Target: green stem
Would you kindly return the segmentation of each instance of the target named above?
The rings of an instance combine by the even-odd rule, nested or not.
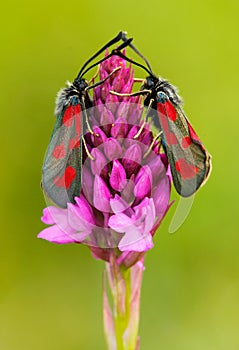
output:
[[[125,313],[122,314],[120,309],[119,300],[120,298],[118,297],[120,292],[119,291],[117,287],[117,291],[115,301],[115,315],[114,319],[115,327],[116,342],[117,346],[117,350],[134,350],[134,348],[132,347],[127,347],[127,349],[124,345],[123,336],[128,326],[129,321],[130,317],[130,309],[131,287],[131,281],[130,279],[131,273],[130,269],[124,270],[126,269],[121,269],[121,273],[124,281],[125,283]]]
[[[120,350],[134,350],[139,349],[139,339],[138,334],[139,316],[140,294],[143,271],[143,259],[141,262],[142,266],[135,265],[130,268],[126,268],[118,265],[114,257],[106,265],[105,277],[104,284],[104,322],[105,334],[109,350],[115,349]]]

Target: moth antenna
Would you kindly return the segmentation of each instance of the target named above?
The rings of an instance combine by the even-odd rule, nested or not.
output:
[[[151,67],[148,60],[144,57],[144,56],[134,45],[130,43],[129,45],[136,53],[139,56],[143,59],[149,69],[151,73],[151,75],[154,75]],[[122,32],[122,40],[126,41],[127,40],[128,40],[126,36],[126,32]]]

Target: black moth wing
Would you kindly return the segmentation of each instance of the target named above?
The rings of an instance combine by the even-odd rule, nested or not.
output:
[[[163,103],[157,103],[157,108],[159,121],[162,132],[162,143],[167,154],[169,161],[174,184],[177,191],[181,196],[186,197],[190,196],[197,191],[198,188],[204,183],[208,176],[211,168],[210,161],[210,156],[199,139],[185,115],[180,106],[168,100]]]
[[[82,114],[82,102],[79,94],[72,95],[72,88],[61,89],[58,95],[55,112],[56,116],[56,122],[46,154],[42,171],[42,186],[45,193],[54,203],[63,208],[66,208],[68,202],[74,202],[74,197],[80,195],[81,185],[82,150],[82,135],[83,131]]]

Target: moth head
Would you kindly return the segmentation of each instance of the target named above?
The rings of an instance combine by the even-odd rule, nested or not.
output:
[[[157,78],[152,75],[153,76],[150,76],[146,77],[145,81],[143,85],[143,87],[144,89],[153,90],[155,86],[157,83]]]
[[[88,86],[88,82],[84,79],[82,78],[80,79],[75,79],[75,82],[74,80],[73,85],[76,89],[77,90],[80,92],[83,92],[86,88]]]

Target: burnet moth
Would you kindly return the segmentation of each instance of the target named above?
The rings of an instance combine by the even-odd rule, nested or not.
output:
[[[169,161],[174,185],[178,193],[183,197],[188,197],[195,193],[205,182],[208,178],[211,168],[211,157],[200,140],[190,123],[185,114],[182,107],[182,101],[177,92],[177,89],[166,80],[159,78],[153,73],[149,63],[145,57],[129,42],[129,46],[143,59],[147,66],[146,67],[136,62],[119,52],[118,55],[132,63],[144,69],[149,75],[143,82],[143,84],[139,92],[133,93],[130,96],[142,94],[145,95],[144,104],[148,109],[146,120],[149,114],[153,112],[153,120],[156,126],[160,129],[162,144]],[[123,41],[128,42],[124,33],[123,33]]]
[[[56,121],[54,128],[46,154],[42,170],[42,187],[44,192],[49,199],[60,207],[65,208],[68,202],[74,202],[74,197],[80,195],[81,188],[82,156],[82,148],[84,141],[83,136],[86,128],[93,133],[90,127],[87,114],[87,108],[91,107],[92,103],[88,93],[89,89],[93,88],[107,80],[114,72],[113,72],[103,80],[91,85],[86,81],[83,77],[88,71],[114,54],[114,50],[107,56],[87,68],[88,64],[97,57],[109,47],[121,40],[124,33],[120,32],[119,34],[105,45],[95,54],[85,62],[73,83],[68,83],[68,87],[61,89],[57,96],[55,109]],[[130,43],[133,39],[128,39],[116,49],[119,52]]]

